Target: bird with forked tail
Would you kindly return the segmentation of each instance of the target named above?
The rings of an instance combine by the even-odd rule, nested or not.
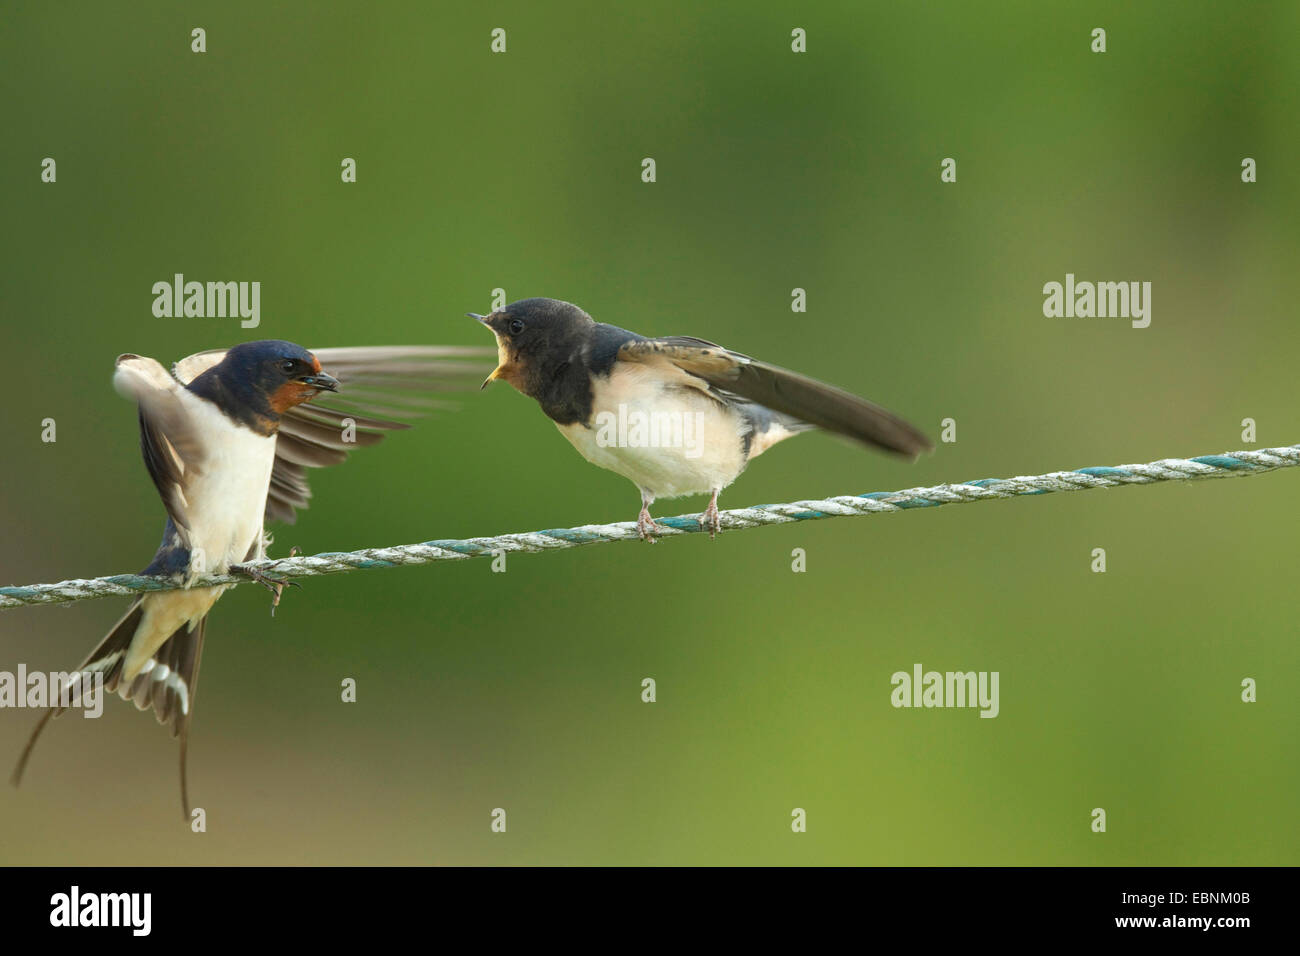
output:
[[[429,346],[336,348],[311,351],[286,341],[264,340],[191,355],[168,370],[154,360],[127,353],[117,359],[114,383],[119,392],[137,403],[143,458],[168,513],[162,541],[145,574],[177,577],[183,588],[142,594],[67,682],[73,684],[101,674],[104,688],[154,713],[180,741],[181,800],[187,817],[190,810],[185,756],[208,614],[228,586],[191,587],[200,574],[233,572],[246,575],[273,590],[277,603],[284,583],[243,565],[266,557],[265,521],[273,519],[292,523],[311,495],[305,469],[341,463],[357,447],[379,443],[384,432],[411,427],[399,419],[435,406],[428,394],[467,385],[490,349]],[[12,778],[17,786],[43,727],[66,708],[55,705],[46,710],[23,751]],[[312,400],[342,391],[328,406]],[[59,702],[70,699],[65,686]]]

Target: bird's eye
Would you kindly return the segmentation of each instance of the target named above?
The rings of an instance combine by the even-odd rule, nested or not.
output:
[[[281,362],[281,369],[286,373],[291,373],[295,371],[296,367],[296,363],[292,360],[287,360],[287,359]]]
[[[520,318],[513,318],[509,324],[509,330],[512,335],[518,335],[524,330],[525,324]]]

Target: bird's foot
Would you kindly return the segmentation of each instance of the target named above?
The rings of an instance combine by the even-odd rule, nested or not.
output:
[[[297,582],[286,578],[272,576],[254,567],[243,565],[235,565],[230,568],[231,572],[248,577],[253,581],[267,588],[272,594],[271,614],[274,616],[276,608],[280,602],[284,586],[301,587]],[[291,557],[296,551],[296,547],[291,553]]]
[[[709,503],[702,515],[700,521],[702,527],[708,530],[711,539],[715,538],[721,529],[721,524],[719,511],[717,505],[717,493],[713,493]]]
[[[640,538],[651,543],[655,543],[656,539],[655,534],[655,525],[647,506],[643,505],[637,520],[637,528]]]

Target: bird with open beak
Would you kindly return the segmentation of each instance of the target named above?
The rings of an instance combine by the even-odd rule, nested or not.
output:
[[[233,572],[246,575],[279,593],[285,582],[242,566],[266,557],[265,521],[275,519],[292,523],[311,495],[304,469],[342,463],[353,449],[381,441],[383,432],[410,426],[388,418],[390,400],[411,409],[420,400],[395,391],[444,391],[481,365],[466,366],[461,360],[490,354],[490,350],[430,346],[322,349],[314,353],[292,343],[267,339],[188,356],[168,370],[152,359],[126,353],[117,359],[114,383],[121,394],[137,403],[143,460],[168,513],[161,544],[144,574],[173,576],[185,585],[179,589],[143,593],[68,681],[70,685],[102,674],[103,686],[144,710],[150,708],[180,741],[181,799],[189,815],[186,750],[208,614],[228,586],[190,587],[200,575]],[[53,707],[45,712],[24,749],[12,779],[17,785],[43,727],[65,708]],[[349,394],[342,409],[318,404],[313,399],[344,387]]]
[[[631,479],[640,489],[642,505],[636,526],[642,539],[653,541],[654,525],[648,509],[656,499],[693,494],[711,495],[700,524],[714,535],[721,527],[717,496],[738,477],[752,459],[783,439],[816,427],[845,436],[872,447],[912,458],[934,447],[924,434],[892,413],[843,390],[690,336],[650,338],[594,320],[575,304],[547,298],[531,298],[515,302],[486,316],[467,312],[494,332],[499,364],[483,384],[500,379],[534,400],[587,461]]]

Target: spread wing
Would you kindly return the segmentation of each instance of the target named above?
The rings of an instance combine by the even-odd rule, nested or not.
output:
[[[424,346],[383,346],[312,349],[324,370],[340,380],[340,394],[325,394],[282,415],[266,508],[266,518],[294,523],[297,509],[306,508],[311,494],[305,469],[342,463],[351,451],[381,442],[385,432],[411,427],[405,420],[448,405],[434,398],[437,393],[473,388],[492,368],[481,360],[496,357],[495,348]],[[194,354],[174,364],[175,375],[184,384],[223,360],[224,349]]]
[[[199,401],[155,360],[132,354],[118,356],[113,383],[119,392],[138,404],[142,452],[147,469],[185,546],[190,547],[187,489],[195,476],[202,471],[204,464],[204,447],[191,402]]]
[[[933,449],[930,440],[913,426],[887,410],[850,393],[783,368],[770,365],[703,340],[682,336],[629,341],[618,352],[618,360],[656,365],[692,376],[724,398],[739,398],[806,423],[888,451],[911,456]]]

